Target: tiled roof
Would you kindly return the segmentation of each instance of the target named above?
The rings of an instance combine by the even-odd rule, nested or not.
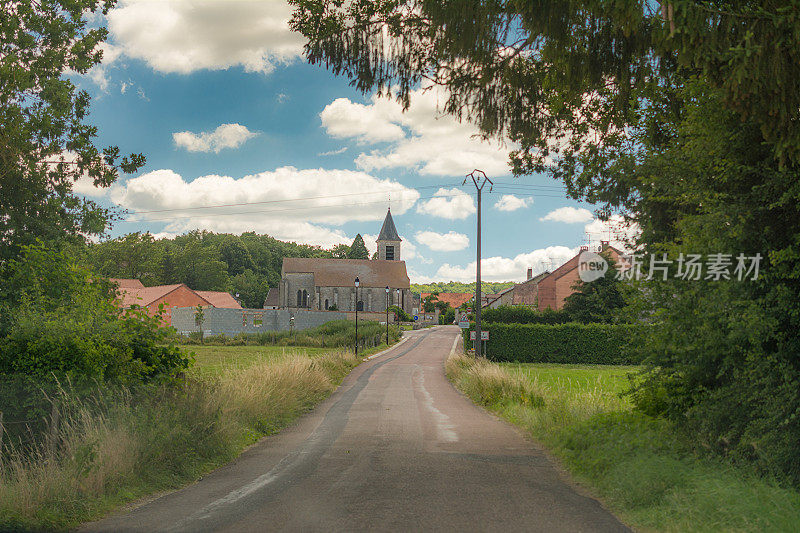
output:
[[[279,288],[270,288],[264,303],[264,307],[278,307],[280,303],[279,300]]]
[[[391,213],[389,208],[382,227],[378,236],[377,241],[401,241],[392,218]]]
[[[362,287],[385,287],[406,289],[410,287],[410,282],[404,261],[341,259],[313,258],[283,258],[282,274],[293,273],[313,273],[315,285],[323,287],[353,287],[355,278],[358,277]]]
[[[228,292],[210,291],[193,291],[202,298],[206,300],[215,308],[221,308],[240,309],[242,308],[239,302]]]
[[[120,288],[143,289],[145,288],[141,281],[137,279],[109,278],[109,281],[116,284]]]
[[[174,284],[172,285],[167,285],[139,288],[120,288],[119,292],[122,298],[122,303],[123,307],[127,308],[133,305],[137,305],[145,307],[162,297],[170,293],[183,284]]]
[[[439,293],[438,297],[439,301],[445,302],[455,309],[458,309],[463,304],[473,299],[474,297],[474,293]],[[432,293],[420,293],[421,300],[423,300]]]

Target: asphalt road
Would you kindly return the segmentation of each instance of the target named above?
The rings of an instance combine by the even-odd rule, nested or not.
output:
[[[251,447],[235,461],[182,490],[171,493],[128,512],[85,526],[85,531],[227,531],[569,531],[624,531],[628,530],[595,500],[580,494],[562,478],[548,458],[514,428],[472,404],[445,379],[443,362],[459,340],[458,329],[450,326],[408,333],[406,340],[384,354],[357,367],[331,397],[294,426]]]

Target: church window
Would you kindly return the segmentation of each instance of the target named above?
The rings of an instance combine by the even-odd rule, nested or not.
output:
[[[386,260],[390,260],[393,261],[395,256],[394,250],[394,246],[386,246],[386,253],[385,251]]]
[[[302,307],[308,307],[308,294],[306,290],[303,290],[302,293]]]
[[[301,289],[300,291],[299,289],[297,292],[297,308],[302,307],[302,298],[303,298]]]
[[[325,310],[328,310],[329,308],[329,300],[327,299],[325,299]]]

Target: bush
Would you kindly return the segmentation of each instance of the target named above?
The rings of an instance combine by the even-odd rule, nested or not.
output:
[[[551,325],[539,324],[515,324],[487,323],[482,325],[482,329],[490,332],[490,339],[487,343],[486,357],[492,361],[534,363],[593,364],[637,364],[641,362],[640,357],[628,350],[629,342],[642,326],[637,325],[584,324],[572,323]],[[468,330],[464,330],[465,346],[471,345],[468,332],[475,330],[472,324]]]
[[[403,309],[396,305],[391,305],[389,311],[394,313],[396,321],[409,322],[413,320],[412,316],[405,312]]]
[[[497,323],[532,324],[561,324],[570,322],[570,315],[563,311],[558,311],[548,308],[542,310],[538,310],[523,306],[499,306],[498,308],[482,310],[481,316],[483,321]]]

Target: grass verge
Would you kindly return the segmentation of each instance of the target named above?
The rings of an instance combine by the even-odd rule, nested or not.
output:
[[[634,410],[629,402],[617,394],[626,387],[628,368],[603,366],[516,364],[500,365],[456,354],[447,361],[447,373],[452,382],[473,400],[523,428],[550,450],[576,479],[592,489],[618,517],[638,530],[650,531],[800,531],[800,491],[781,486],[744,468],[738,468],[713,458],[697,455],[668,422],[648,417]]]
[[[66,529],[101,515],[115,506],[153,492],[180,487],[232,459],[247,445],[284,427],[330,394],[360,359],[345,351],[330,351],[323,354],[285,353],[251,358],[248,365],[204,365],[209,371],[200,376],[189,373],[182,386],[148,387],[137,391],[120,389],[104,391],[91,401],[75,405],[64,416],[58,432],[56,446],[42,446],[24,454],[11,451],[0,464],[0,530],[39,530]],[[202,357],[198,371],[204,368]]]

